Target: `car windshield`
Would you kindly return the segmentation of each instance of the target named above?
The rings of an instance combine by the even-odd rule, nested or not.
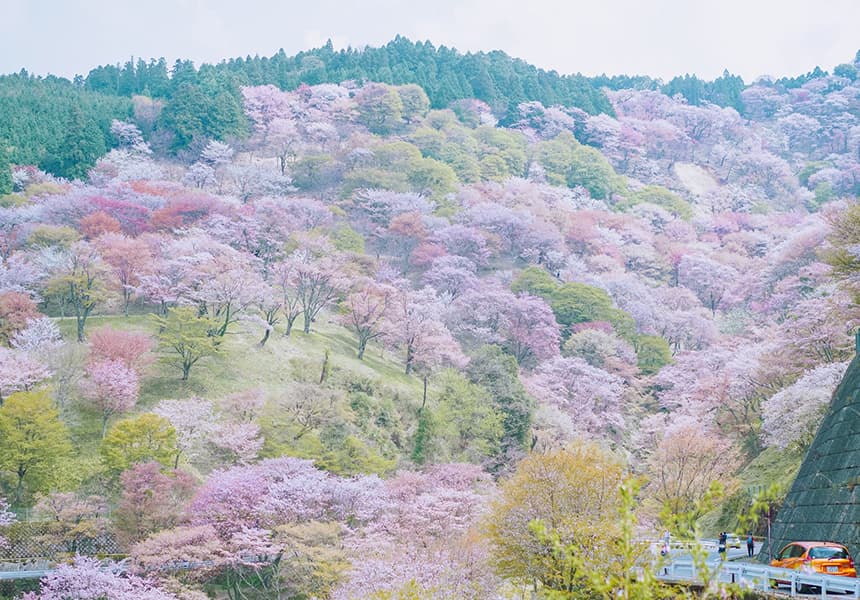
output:
[[[809,550],[809,557],[815,559],[848,559],[848,552],[843,548],[822,546],[820,547],[814,547]]]

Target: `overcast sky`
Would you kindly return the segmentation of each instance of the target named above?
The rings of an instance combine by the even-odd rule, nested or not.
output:
[[[197,64],[246,55],[271,56],[281,47],[289,54],[321,45],[330,37],[336,48],[383,44],[398,34],[466,51],[499,49],[543,68],[565,73],[647,74],[667,80],[676,74],[692,73],[711,79],[726,68],[750,81],[762,75],[778,76],[803,74],[818,65],[830,71],[834,65],[852,60],[860,45],[860,0],[428,0],[411,2],[396,0],[113,0],[0,0],[0,73],[16,72],[23,67],[32,73],[73,77],[101,64],[123,63],[131,57],[165,57],[170,64],[177,58],[190,58]]]

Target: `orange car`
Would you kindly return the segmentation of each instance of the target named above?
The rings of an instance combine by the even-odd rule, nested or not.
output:
[[[783,547],[771,562],[770,566],[794,569],[799,569],[826,574],[853,577],[857,577],[854,562],[847,548],[841,544],[830,542],[818,542],[800,541],[790,543]]]

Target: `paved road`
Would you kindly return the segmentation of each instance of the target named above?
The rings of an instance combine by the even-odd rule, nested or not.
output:
[[[707,552],[706,559],[708,565],[716,566],[721,559],[717,550],[717,540],[704,539],[699,541]],[[757,555],[753,558],[749,558],[744,544],[740,549],[736,548],[727,548],[726,560],[731,561],[749,562],[759,564]],[[671,551],[670,556],[676,560],[687,560],[691,558],[690,551],[680,548],[676,548]],[[820,591],[811,591],[804,593],[797,593],[796,597],[807,598],[822,598]],[[774,590],[774,594],[783,595],[790,598],[790,586],[784,585],[778,587]],[[828,594],[823,598],[830,599],[838,599],[845,600],[846,595],[838,594]],[[755,550],[758,552],[758,545]]]

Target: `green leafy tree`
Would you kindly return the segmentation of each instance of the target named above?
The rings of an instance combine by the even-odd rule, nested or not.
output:
[[[679,218],[686,220],[690,220],[693,215],[692,208],[690,204],[669,190],[662,186],[656,185],[650,185],[629,193],[622,207],[628,207],[643,203],[648,203],[660,206]]]
[[[500,441],[504,433],[503,424],[504,415],[497,410],[488,391],[482,387],[471,382],[456,371],[448,370],[439,374],[434,385],[435,391],[431,400],[420,412],[412,459],[419,464],[426,462],[478,462],[498,453]]]
[[[565,590],[565,578],[559,578],[565,567],[563,556],[553,554],[551,544],[535,532],[532,522],[539,521],[555,536],[558,543],[564,546],[575,545],[580,556],[604,559],[609,541],[618,535],[617,515],[620,504],[619,491],[623,478],[623,466],[619,461],[595,445],[584,443],[565,450],[557,450],[544,454],[531,454],[520,462],[515,473],[501,485],[501,495],[491,505],[485,524],[486,535],[492,546],[493,559],[498,573],[517,582],[536,585],[549,590]]]
[[[504,163],[506,172],[514,176],[524,176],[527,162],[526,142],[522,132],[486,126],[476,130],[474,134],[480,145],[482,157],[495,156],[501,159]]]
[[[424,406],[418,414],[418,421],[415,433],[413,437],[413,449],[411,455],[411,459],[418,464],[424,464],[429,461],[432,454],[432,447],[436,433],[437,420],[428,406]]]
[[[574,150],[579,144],[570,132],[563,132],[551,140],[543,141],[535,145],[533,151],[535,160],[541,164],[546,171],[547,180],[553,184],[562,186],[567,184],[567,172],[569,165],[573,162]]]
[[[596,321],[605,321],[610,323],[620,337],[631,340],[635,337],[635,323],[631,315],[613,306],[612,300],[606,291],[596,287],[576,282],[560,283],[542,268],[533,266],[522,270],[510,285],[514,292],[524,291],[543,298],[549,302],[557,321],[565,329],[565,334],[569,335],[571,326],[577,323]]]
[[[670,347],[667,341],[663,338],[659,336],[645,335],[639,335],[635,337],[634,346],[637,356],[637,363],[640,370],[643,374],[650,375],[657,373],[664,366],[671,363],[672,359],[672,355]]]
[[[355,96],[361,121],[371,132],[384,135],[390,133],[402,123],[403,109],[403,103],[396,89],[388,85],[372,83],[366,85],[357,92]]]
[[[569,187],[583,186],[588,191],[592,197],[598,199],[609,199],[613,192],[621,192],[625,186],[623,178],[615,173],[614,169],[604,156],[597,149],[582,145],[580,145],[573,149],[572,159],[568,166],[566,173],[566,180]]]
[[[543,268],[535,266],[529,266],[521,271],[511,284],[511,288],[514,293],[524,292],[547,299],[550,299],[554,292],[559,288],[560,284],[554,277]]]
[[[343,579],[350,565],[343,543],[344,529],[341,523],[334,521],[329,522],[311,521],[309,522],[280,526],[276,531],[276,540],[289,548],[291,553],[290,560],[279,561],[277,577],[282,586],[289,591],[291,598],[329,597],[336,587]]]
[[[552,574],[553,588],[541,595],[549,600],[572,600],[586,597],[628,600],[667,598],[676,597],[671,587],[658,581],[649,555],[650,551],[648,542],[638,541],[635,533],[637,501],[639,486],[637,481],[628,478],[619,489],[618,529],[614,529],[604,539],[605,546],[599,554],[598,560],[578,543],[563,543],[560,535],[548,527],[545,522],[537,520],[532,523],[531,529],[539,541],[547,546],[552,557],[559,568]]]
[[[456,174],[452,168],[445,163],[429,158],[421,158],[412,165],[407,175],[408,180],[415,190],[419,192],[430,191],[434,197],[441,198],[454,191],[457,180]]]
[[[151,413],[146,413],[118,421],[109,431],[99,447],[103,463],[110,472],[117,474],[136,464],[155,461],[166,467],[172,467],[177,451],[176,432],[167,419]]]
[[[204,358],[217,355],[219,351],[219,338],[213,334],[220,324],[215,320],[204,316],[200,316],[194,307],[178,307],[171,310],[167,316],[153,316],[155,321],[159,328],[158,340],[160,349],[168,353],[168,361],[181,370],[183,381],[187,381],[192,367],[200,360]]]
[[[498,346],[486,345],[472,355],[466,370],[467,376],[472,383],[481,386],[488,392],[497,412],[502,416],[502,433],[499,442],[500,457],[504,460],[516,460],[525,449],[531,427],[534,407],[534,401],[526,392],[518,376],[519,369],[515,358],[505,352]]]
[[[177,86],[160,115],[158,125],[160,129],[169,131],[174,135],[173,148],[177,150],[187,147],[193,142],[205,143],[206,139],[225,140],[244,137],[248,129],[248,123],[243,110],[241,92],[233,74],[214,71],[210,66],[195,77],[191,73],[185,81],[174,72],[174,80]]]
[[[30,492],[40,491],[47,488],[58,464],[73,451],[66,426],[59,418],[59,413],[44,390],[12,394],[0,408],[0,469],[12,472],[16,479],[14,499],[16,504],[21,504],[26,482]]]
[[[65,225],[59,226],[47,224],[41,224],[34,227],[27,240],[27,246],[34,248],[49,248],[64,249],[68,250],[73,244],[81,238],[80,233],[73,228]]]

